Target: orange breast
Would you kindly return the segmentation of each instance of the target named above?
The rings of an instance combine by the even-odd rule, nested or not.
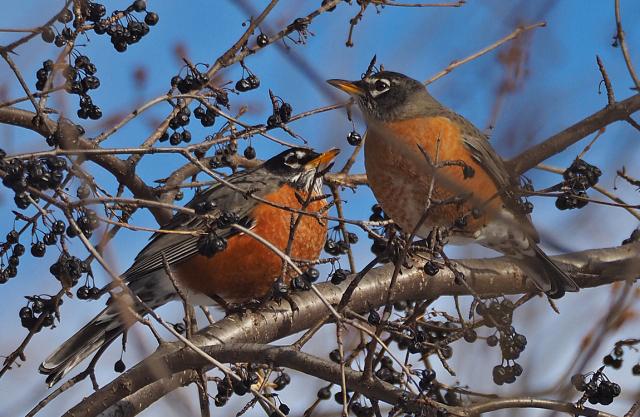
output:
[[[226,300],[246,300],[266,294],[282,271],[282,260],[278,255],[254,238],[245,234],[234,236],[228,239],[228,245],[226,249],[210,258],[198,255],[194,256],[176,267],[177,276],[181,283],[191,289],[209,295],[217,295]],[[289,238],[292,212],[287,211],[264,204],[259,204],[253,214],[256,221],[253,231],[267,240],[280,250],[285,251]],[[327,224],[309,216],[303,216],[295,232],[291,255],[295,259],[312,261],[318,258],[323,247],[327,231]],[[271,202],[291,208],[301,209],[301,205],[296,196],[293,187],[288,187],[265,198]],[[306,207],[306,212],[317,212],[327,203],[323,200],[313,202]],[[285,278],[288,283],[293,274]]]
[[[447,200],[473,192],[472,197],[463,203],[453,204],[432,205],[427,219],[419,233],[423,235],[433,226],[452,226],[457,219],[464,215],[470,214],[473,207],[483,207],[484,214],[494,212],[501,204],[499,198],[493,198],[497,192],[497,187],[493,180],[472,158],[462,142],[459,128],[446,117],[429,117],[369,126],[365,144],[365,164],[370,187],[384,210],[405,232],[411,232],[418,222],[427,205],[430,185],[434,172],[436,177],[431,198],[438,200]],[[430,168],[420,148],[435,162],[461,160],[474,169],[475,173],[473,177],[465,179],[461,166],[446,166],[434,171]],[[465,231],[474,232],[488,221],[488,216],[484,215],[478,219],[468,216]]]

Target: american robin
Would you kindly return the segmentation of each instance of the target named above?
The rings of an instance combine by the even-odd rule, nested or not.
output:
[[[491,146],[487,137],[465,118],[442,105],[431,96],[422,83],[397,72],[383,71],[366,75],[359,81],[328,80],[329,83],[354,97],[364,116],[367,126],[364,147],[365,167],[370,187],[382,208],[406,234],[415,231],[418,236],[426,237],[435,226],[450,230],[450,243],[459,244],[475,242],[509,256],[522,266],[541,291],[545,291],[550,297],[559,298],[567,291],[578,291],[578,287],[569,276],[550,260],[538,246],[539,238],[528,214],[517,195],[518,179],[509,174],[502,160]]]
[[[218,301],[244,302],[268,294],[283,270],[283,260],[265,245],[254,238],[233,228],[231,224],[238,224],[250,229],[284,252],[289,244],[293,212],[282,207],[318,214],[327,204],[321,197],[322,176],[330,167],[339,150],[335,149],[319,154],[307,148],[292,148],[275,156],[256,168],[236,173],[225,179],[234,187],[223,184],[216,185],[197,194],[186,206],[209,216],[196,216],[180,212],[162,229],[202,231],[201,235],[156,233],[148,244],[137,256],[133,264],[122,276],[130,289],[149,307],[155,309],[170,301],[179,299],[179,294],[164,267],[164,258],[170,266],[178,286],[192,305],[214,305]],[[40,372],[48,375],[47,382],[50,387],[94,351],[112,342],[131,325],[122,314],[122,304],[114,301],[112,297],[103,311],[53,352],[40,366]],[[291,258],[312,261],[318,258],[323,247],[327,231],[327,223],[313,216],[303,215],[294,231]],[[145,310],[141,305],[132,303],[133,310],[143,315]],[[289,274],[282,279],[286,284],[292,278]],[[269,201],[272,205],[258,199]]]

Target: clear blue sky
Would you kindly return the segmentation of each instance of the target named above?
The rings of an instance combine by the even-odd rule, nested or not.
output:
[[[631,96],[631,83],[619,49],[610,47],[614,33],[613,1],[549,0],[530,1],[472,0],[462,8],[385,8],[377,15],[371,7],[355,30],[353,48],[344,47],[350,19],[358,9],[345,4],[313,21],[306,46],[286,42],[291,49],[268,47],[246,60],[247,66],[261,78],[262,88],[231,98],[234,111],[242,105],[250,106],[244,120],[251,123],[264,123],[269,113],[268,88],[292,104],[295,113],[332,103],[339,97],[294,63],[299,60],[312,67],[318,79],[360,77],[374,53],[386,68],[425,80],[452,62],[475,52],[511,32],[518,25],[546,21],[548,25],[530,33],[523,75],[514,94],[506,94],[491,134],[493,144],[504,157],[512,156],[605,106],[607,95],[598,93],[599,74],[594,55],[602,56],[619,100]],[[159,13],[160,21],[142,41],[123,55],[114,51],[106,37],[91,36],[82,49],[96,63],[102,86],[92,96],[107,117],[99,122],[85,123],[89,135],[96,135],[143,102],[168,91],[170,78],[182,68],[174,50],[182,46],[192,61],[210,63],[240,36],[246,16],[231,0],[175,2],[148,0],[149,8]],[[580,211],[557,211],[551,199],[535,198],[534,221],[546,242],[567,250],[617,245],[638,223],[624,211],[591,205]],[[0,392],[13,401],[0,411],[0,417],[23,414],[47,392],[41,378],[35,374],[39,361],[52,349],[102,308],[102,302],[85,302],[74,299],[65,300],[61,327],[40,332],[27,350],[28,362],[0,381]],[[433,95],[484,129],[490,121],[498,87],[506,75],[498,57],[509,49],[510,44],[460,68],[430,86]],[[575,343],[594,324],[582,318],[602,315],[609,300],[608,289],[568,296],[560,302],[561,316],[550,315],[542,300],[517,316],[530,339],[541,343],[559,337]],[[45,259],[20,266],[19,276],[0,288],[0,300],[5,313],[0,353],[6,354],[18,344],[13,335],[22,335],[17,314],[24,302],[21,296],[41,292],[55,293],[59,284],[47,272],[54,255],[52,250]],[[611,125],[584,159],[603,168],[602,186],[613,188],[615,170],[623,166],[640,177],[639,133],[624,123]],[[314,147],[322,150],[336,145],[344,150],[341,161],[350,153],[346,138],[351,126],[342,110],[308,118],[291,126]],[[62,1],[27,1],[2,12],[0,27],[32,27],[46,21]],[[568,360],[578,346],[562,344],[565,351],[552,353],[542,345],[525,350],[523,363],[529,378],[513,390],[539,386],[549,370],[533,363]],[[105,146],[137,146],[170,108],[162,103],[105,142]],[[16,59],[32,88],[40,62],[55,56],[56,49],[38,39],[17,51]],[[144,233],[122,232],[106,255],[118,270],[124,270],[149,236]],[[305,15],[321,1],[282,0],[261,29],[268,34],[299,16]],[[635,66],[640,70],[640,2],[622,0],[623,21]],[[44,141],[29,132],[0,126],[0,146],[11,153],[44,148]],[[164,177],[182,161],[172,156],[151,156],[140,165],[140,174],[149,181]],[[491,377],[483,363],[469,365],[457,350],[454,364],[477,373],[460,373],[460,380],[485,388]],[[346,190],[347,217],[364,218],[374,200],[367,189],[354,194]],[[0,62],[0,91],[10,98],[22,95],[6,64]],[[91,391],[87,383],[55,402],[45,415],[61,411]],[[0,206],[5,214],[0,220],[0,234],[11,228],[12,195],[3,189]],[[582,142],[547,163],[565,168],[586,143]],[[114,376],[110,369],[118,349],[113,349],[97,376],[103,385]],[[533,171],[528,174],[539,189],[558,181],[554,175]],[[258,137],[252,141],[263,159],[281,148]],[[59,95],[50,104],[73,113],[77,99]],[[639,194],[619,181],[617,192],[631,202],[638,202]],[[221,79],[235,82],[243,72],[238,65],[221,72]],[[356,248],[361,266],[371,258],[365,238]],[[485,355],[492,367],[498,355],[476,347],[465,350],[471,355]],[[149,76],[144,86],[136,84],[132,75],[137,68]],[[153,226],[153,220],[145,213],[134,217],[136,224]],[[484,253],[476,248],[463,248],[451,253],[461,255]],[[109,178],[95,166],[86,165],[99,181]],[[124,356],[128,365],[134,364],[139,356],[133,349]],[[201,140],[208,132],[193,125],[194,140]],[[627,403],[620,401],[609,409],[615,413],[623,413]],[[0,32],[0,44],[7,44],[15,35]],[[260,10],[267,2],[255,0],[246,2]],[[125,8],[128,2],[112,1],[107,6]],[[179,317],[179,309],[168,308],[168,316]],[[108,280],[96,267],[99,283]],[[182,412],[179,402],[167,411]],[[626,374],[613,372],[613,378],[623,380]],[[353,171],[364,171],[361,158]],[[294,141],[281,132],[273,133],[282,139]],[[563,367],[552,368],[554,376]]]

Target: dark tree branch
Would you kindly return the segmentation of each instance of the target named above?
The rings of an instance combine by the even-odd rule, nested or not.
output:
[[[256,343],[268,343],[309,328],[328,312],[319,297],[310,292],[293,293],[292,298],[299,309],[293,313],[288,304],[272,302],[259,311],[245,313],[242,319],[234,315],[207,327],[194,336],[192,342],[206,350],[220,344]],[[580,287],[589,288],[635,278],[640,267],[640,242],[618,247],[585,251],[554,257],[554,260],[565,266]],[[147,372],[149,362],[161,360],[171,369],[183,360],[167,359],[173,355],[184,357],[191,355],[181,342],[174,342],[166,345],[159,351],[101,389],[69,411],[68,416],[90,416],[104,410],[131,394],[159,380],[159,375]],[[502,294],[518,294],[535,291],[535,287],[527,281],[523,271],[505,258],[457,260],[457,269],[464,274],[469,285],[477,293],[483,296]],[[425,276],[421,268],[415,267],[398,275],[392,301],[431,298],[448,295],[468,295],[467,287],[454,284],[454,274],[445,268],[434,277]],[[385,304],[394,265],[390,264],[373,269],[366,275],[352,295],[348,308],[353,311],[363,312]],[[338,286],[327,283],[316,286],[327,300],[334,305],[340,301],[343,292],[349,284],[349,279]],[[146,396],[149,405],[165,394],[165,390],[157,390],[159,397]],[[195,369],[210,364],[200,357],[197,364],[191,364]],[[91,413],[87,412],[87,404],[95,405]],[[182,372],[187,367],[183,367],[176,371]]]
[[[519,175],[533,168],[539,163],[554,155],[559,153],[588,135],[614,122],[628,119],[630,115],[640,110],[640,94],[636,94],[626,100],[610,105],[547,139],[541,143],[530,148],[520,154],[507,162],[507,165],[513,173]]]

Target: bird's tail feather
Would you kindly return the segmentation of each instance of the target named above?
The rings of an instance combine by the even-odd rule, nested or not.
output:
[[[531,270],[531,277],[539,288],[543,290],[551,298],[560,298],[564,295],[566,291],[573,292],[579,291],[579,287],[567,273],[565,272],[555,263],[535,244],[533,247],[533,253],[522,260],[526,269]]]
[[[46,381],[50,388],[72,369],[95,351],[104,346],[105,347],[118,337],[124,330],[117,311],[111,304],[107,307],[91,321],[60,346],[47,358],[40,364],[39,371],[43,374],[49,375]]]

